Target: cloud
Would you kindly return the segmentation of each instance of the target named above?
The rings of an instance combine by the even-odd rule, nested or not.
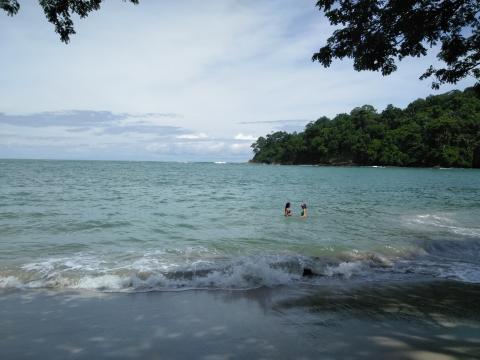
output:
[[[54,158],[60,154],[65,158],[95,157],[101,159],[120,158],[133,159],[131,154],[135,154],[134,159],[167,160],[181,160],[185,158],[193,160],[224,159],[228,161],[244,161],[251,156],[249,147],[237,142],[250,140],[251,135],[238,134],[236,139],[210,137],[204,132],[173,125],[166,125],[165,122],[182,117],[169,114],[134,114],[122,113],[118,114],[105,111],[65,111],[61,112],[47,112],[19,115],[0,114],[0,155],[9,157],[16,153],[19,157],[29,157],[24,154],[30,153],[31,157]]]
[[[254,141],[258,138],[252,135],[248,134],[239,133],[233,138],[236,140]]]
[[[292,120],[282,120],[254,121],[244,121],[238,123],[240,124],[285,124],[306,123],[311,121],[313,120],[301,119],[294,119]]]
[[[66,131],[71,132],[85,132],[90,130],[90,128],[88,127],[72,127],[74,128],[70,128],[66,129]]]
[[[103,132],[150,132],[158,130],[182,132],[181,128],[177,126],[167,126],[155,125],[155,119],[174,119],[179,117],[179,115],[173,114],[140,114],[114,113],[107,111],[75,110],[67,111],[54,111],[24,114],[10,114],[0,113],[0,124],[6,124],[15,126],[40,128],[51,127],[69,127],[69,132],[79,132],[86,131],[92,128],[103,128]]]
[[[230,145],[230,149],[235,153],[239,153],[243,154],[246,153],[251,153],[251,144],[249,143],[235,143]]]
[[[203,160],[241,161],[239,162],[245,161],[251,157],[252,153],[249,143],[244,142],[240,143],[225,141],[218,139],[214,140],[202,141],[174,142],[165,142],[151,143],[146,146],[147,150],[163,158],[171,158],[193,160]]]
[[[204,139],[208,138],[208,135],[202,132],[203,133],[192,133],[180,135],[175,138],[179,139],[194,140],[200,139]]]
[[[131,125],[113,126],[107,127],[102,129],[101,134],[117,134],[132,133],[153,134],[161,136],[165,136],[181,134],[189,131],[178,126],[145,125],[141,124],[139,125]]]
[[[71,110],[72,111],[42,112],[38,113],[14,115],[2,113],[0,113],[0,124],[7,124],[16,126],[33,127],[60,126],[76,127],[79,126],[97,126],[109,124],[124,117],[122,114],[116,114],[106,111]]]

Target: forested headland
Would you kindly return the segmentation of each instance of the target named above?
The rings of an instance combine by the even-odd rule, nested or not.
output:
[[[278,131],[259,138],[252,145],[254,156],[251,162],[257,163],[280,164],[369,165],[426,167],[480,167],[480,87],[472,87],[462,91],[456,90],[443,94],[416,100],[403,109],[389,105],[382,112],[378,112],[373,106],[367,105],[353,109],[349,114],[340,114],[331,119],[323,117],[306,125],[304,131],[291,133]]]

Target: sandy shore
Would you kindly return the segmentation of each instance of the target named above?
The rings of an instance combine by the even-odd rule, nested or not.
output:
[[[245,291],[191,291],[115,294],[57,291],[3,291],[0,295],[0,359],[103,359],[122,358],[167,359],[397,359],[480,359],[480,286],[446,282],[417,282],[412,283],[367,284],[340,284],[319,288],[282,288]]]

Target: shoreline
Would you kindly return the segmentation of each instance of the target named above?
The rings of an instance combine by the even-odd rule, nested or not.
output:
[[[290,163],[277,163],[255,162],[250,160],[246,163],[254,165],[260,165],[283,166],[297,166],[320,167],[347,168],[356,168],[354,167],[363,168],[387,168],[410,169],[451,169],[472,170],[476,170],[480,169],[479,167],[445,167],[437,165],[433,166],[409,166],[387,165],[366,165],[351,163],[342,163],[334,164],[324,163],[306,164],[300,163],[296,164]]]
[[[263,288],[245,291],[218,290],[214,291],[199,290],[139,293],[105,293],[65,291],[0,291],[0,357],[4,359],[26,359],[37,358],[60,359],[106,358],[217,359],[251,358],[354,359],[387,358],[392,359],[474,359],[480,352],[480,285],[438,280],[360,284],[354,285],[345,283],[331,286]]]
[[[300,163],[296,164],[284,163],[274,163],[256,162],[251,160],[239,161],[217,161],[213,160],[209,161],[185,161],[163,160],[142,160],[120,159],[77,159],[45,158],[0,158],[0,161],[35,161],[58,162],[106,162],[129,163],[161,163],[184,164],[196,164],[247,165],[260,165],[283,166],[296,166],[319,167],[348,168],[353,168],[357,167],[362,168],[387,168],[410,169],[450,169],[475,170],[480,169],[479,167],[445,167],[437,165],[433,166],[407,166],[385,165],[366,165],[351,163],[331,163],[333,164],[325,163],[306,164]]]

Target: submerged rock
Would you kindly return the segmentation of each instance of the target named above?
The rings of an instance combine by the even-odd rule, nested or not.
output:
[[[313,269],[308,268],[304,268],[303,271],[302,276],[304,277],[317,276],[319,275],[315,273],[311,270]]]

